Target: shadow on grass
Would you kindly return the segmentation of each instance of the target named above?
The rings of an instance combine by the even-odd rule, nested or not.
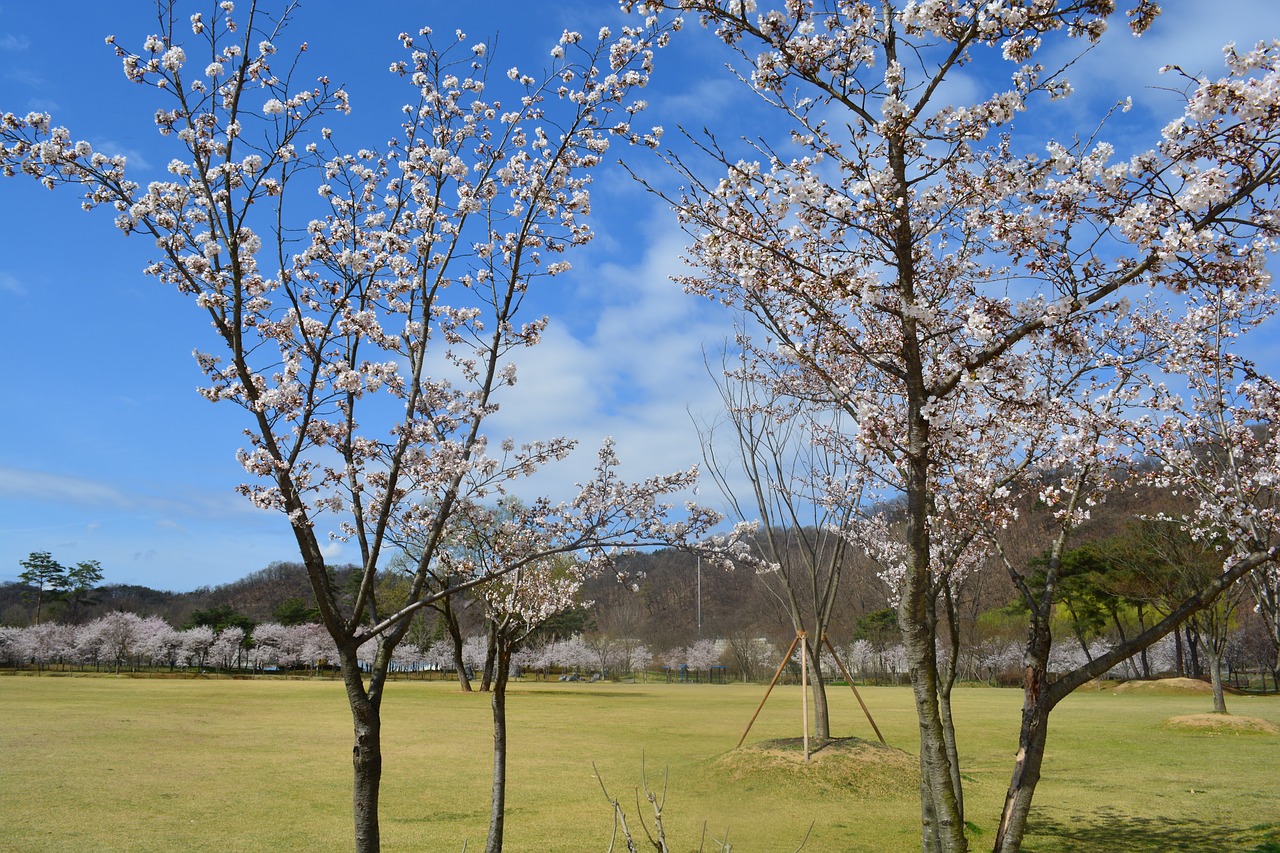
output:
[[[1065,850],[1074,853],[1166,853],[1171,850],[1198,853],[1206,851],[1237,851],[1241,853],[1280,853],[1280,823],[1246,826],[1234,826],[1166,816],[1139,817],[1103,810],[1091,816],[1073,816],[1067,824],[1041,818],[1031,822],[1022,850],[1026,853],[1058,853]]]

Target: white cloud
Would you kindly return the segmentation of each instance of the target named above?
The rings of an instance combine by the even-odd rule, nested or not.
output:
[[[112,486],[86,478],[8,467],[0,467],[0,496],[31,501],[49,501],[64,504],[107,506],[122,508],[134,506],[136,501]]]
[[[1132,96],[1135,103],[1165,113],[1178,102],[1168,88],[1182,89],[1184,84],[1179,78],[1158,74],[1164,65],[1177,65],[1190,74],[1215,78],[1225,73],[1221,48],[1230,41],[1250,47],[1258,40],[1274,36],[1275,0],[1222,0],[1208,4],[1199,0],[1172,0],[1162,4],[1164,11],[1144,36],[1134,37],[1122,23],[1115,24],[1098,46],[1066,74],[1078,91],[1090,90],[1100,97],[1115,100]],[[1079,49],[1078,42],[1063,48]]]
[[[564,305],[573,309],[573,327],[552,310],[552,323],[539,346],[519,353],[518,384],[504,395],[500,412],[488,425],[492,438],[513,436],[518,442],[566,435],[582,442],[570,459],[548,467],[529,481],[515,484],[515,492],[526,499],[542,493],[559,500],[572,497],[574,484],[589,476],[601,441],[613,437],[625,477],[636,480],[684,469],[700,460],[701,452],[688,410],[705,413],[719,401],[703,362],[703,349],[716,350],[732,328],[725,310],[707,300],[686,294],[670,277],[684,269],[680,258],[687,238],[672,221],[648,230],[633,222],[628,230],[645,238],[645,249],[629,261],[609,260],[594,267],[581,263],[567,283],[572,290]]]
[[[124,156],[131,175],[138,171],[150,169],[151,165],[140,149],[128,146],[111,139],[95,139],[91,140],[92,149],[108,156]]]

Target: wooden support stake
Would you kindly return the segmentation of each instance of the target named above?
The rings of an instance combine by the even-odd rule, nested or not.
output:
[[[741,747],[759,714],[782,673],[788,660],[794,649],[799,637],[793,642],[784,656],[765,694],[747,726],[735,749]]]
[[[887,745],[885,739],[878,728],[865,703],[856,688],[850,675],[829,640],[824,634],[823,639],[853,692],[858,702],[876,734],[882,744]]]

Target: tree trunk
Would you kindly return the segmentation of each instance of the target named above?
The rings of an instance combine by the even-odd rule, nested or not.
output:
[[[1213,714],[1227,714],[1222,674],[1223,656],[1215,647],[1215,643],[1211,642],[1205,643],[1206,657],[1211,679],[1213,702]]]
[[[446,629],[450,637],[455,668],[461,689],[465,692],[473,692],[463,658],[463,641],[457,618],[452,610],[450,599],[446,598],[442,614],[444,618]]]
[[[493,737],[494,746],[491,816],[485,853],[501,853],[503,841],[505,802],[507,741],[505,706],[506,689],[509,676],[511,651],[507,645],[499,640],[497,644],[492,689]]]
[[[1203,673],[1199,657],[1198,638],[1192,626],[1188,625],[1185,630],[1186,636],[1186,642],[1189,655],[1190,677],[1198,679],[1203,677]]]
[[[1029,695],[1025,698],[1015,766],[1005,802],[993,849],[997,853],[1016,853],[1020,850],[1036,786],[1039,781],[1047,737],[1047,726],[1051,705],[1039,700],[1042,694]],[[1044,672],[1034,673],[1029,666],[1027,674],[1028,683],[1039,682],[1043,688]]]
[[[929,422],[921,413],[928,396],[924,389],[922,363],[913,320],[905,322],[903,359],[908,366],[908,447],[905,491],[907,500],[906,527],[907,564],[899,601],[898,616],[920,732],[922,848],[927,853],[966,853],[968,848],[954,780],[960,777],[953,773],[939,705],[939,673],[936,648],[937,618],[929,527],[930,486],[929,481]],[[906,211],[906,182],[902,151],[891,150],[892,165],[901,190],[902,209]],[[909,303],[912,296],[910,274],[900,266],[900,296]],[[905,212],[898,243],[909,256],[911,242]]]
[[[903,635],[919,726],[922,785],[922,849],[928,853],[965,853],[968,846],[960,813],[939,705],[936,654],[930,620],[926,617],[913,619],[903,624]]]
[[[1145,646],[1140,653],[1140,660],[1142,675],[1143,679],[1151,679],[1151,673],[1148,650]],[[1144,606],[1140,601],[1136,606],[1140,634],[1146,630]]]
[[[1048,625],[1048,608],[1033,616],[1029,631],[1027,651],[1024,660],[1024,699],[1019,736],[1019,747],[993,847],[994,853],[1015,853],[1020,849],[1034,793],[1039,780],[1047,738],[1047,726],[1050,712],[1055,703],[1049,694],[1048,671],[1047,665],[1053,640]]]
[[[382,760],[380,745],[380,710],[378,701],[365,690],[354,649],[342,654],[342,671],[353,719],[354,736],[353,753],[353,814],[356,853],[380,853],[380,842],[378,808]]]
[[[933,584],[928,523],[927,421],[913,411],[910,442],[912,453],[907,479],[907,532],[908,560],[898,611],[900,627],[920,731],[922,848],[927,853],[966,853],[968,848],[955,783],[959,776],[953,773],[939,703],[939,672],[936,647],[937,617]],[[912,404],[925,401],[923,393],[918,392]]]
[[[939,702],[939,713],[944,744],[948,760],[951,778],[951,786],[956,802],[957,816],[962,826],[964,818],[964,803],[957,744],[950,703],[952,678],[945,677],[940,681]]]
[[[1181,630],[1175,630],[1173,634],[1175,642],[1176,660],[1176,674],[1180,677],[1186,677],[1185,654]]]
[[[829,711],[824,677],[819,656],[822,647],[815,648],[811,645],[808,657],[811,691],[814,709],[814,737],[820,741],[828,741],[831,736],[830,732]],[[806,636],[805,643],[810,642]]]
[[[481,692],[487,692],[491,690],[495,673],[495,661],[498,654],[498,641],[492,629],[489,634],[488,642],[480,689]]]
[[[964,799],[956,736],[950,701],[954,684],[957,679],[960,643],[958,614],[949,578],[943,581],[943,601],[948,630],[948,655],[946,665],[939,668],[939,708],[944,740],[950,765],[952,786],[956,798],[958,814],[962,824],[964,817]]]

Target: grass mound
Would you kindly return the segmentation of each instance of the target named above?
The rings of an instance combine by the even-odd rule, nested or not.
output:
[[[1267,720],[1253,717],[1217,714],[1209,714],[1180,715],[1166,721],[1166,728],[1206,734],[1251,734],[1280,735],[1280,726]]]
[[[1212,692],[1212,686],[1206,682],[1196,679],[1181,677],[1144,681],[1130,681],[1117,685],[1113,690],[1118,693],[1137,693],[1171,695],[1188,694],[1208,694]]]
[[[822,791],[839,791],[866,799],[886,799],[918,794],[920,781],[918,758],[902,750],[854,737],[819,741],[811,739],[809,763],[805,763],[802,738],[788,738],[769,740],[746,746],[721,755],[711,763],[712,772],[733,783],[771,782],[783,786],[799,782]]]

